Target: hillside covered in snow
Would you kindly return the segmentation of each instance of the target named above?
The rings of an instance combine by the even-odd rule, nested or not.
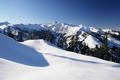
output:
[[[79,54],[79,55],[72,52],[66,51],[54,46],[54,45],[41,39],[35,40],[29,40],[22,42],[17,42],[11,38],[6,36],[2,34],[0,34],[0,44],[3,46],[0,46],[0,80],[81,80],[79,79],[86,80],[119,80],[120,78],[120,64],[115,63],[107,61],[93,57],[86,56]]]
[[[120,31],[116,31],[111,29],[100,29],[98,28],[81,25],[75,25],[64,23],[58,22],[56,21],[52,23],[40,24],[11,24],[7,22],[4,22],[0,23],[0,33],[1,33],[10,37],[19,42],[23,42],[27,40],[33,40],[42,39],[62,49],[73,52],[80,54],[97,57],[102,59],[115,62],[120,63]]]

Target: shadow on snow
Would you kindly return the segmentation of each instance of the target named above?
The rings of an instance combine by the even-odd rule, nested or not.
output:
[[[44,53],[47,55],[48,55],[61,58],[70,60],[75,61],[86,63],[93,64],[104,64],[106,63],[102,63],[93,61],[83,60],[70,57],[58,55],[53,54],[49,53]],[[120,68],[120,64],[115,64],[111,65],[107,65],[115,68]]]
[[[65,59],[69,59],[69,60],[82,62],[87,63],[96,64],[100,64],[102,63],[92,61],[82,60],[70,57],[58,55],[53,54],[49,53],[44,53],[47,55],[49,55],[61,58]]]
[[[46,60],[43,55],[32,48],[29,47],[19,43],[13,42],[10,43],[12,44],[11,46],[8,42],[8,46],[6,45],[1,48],[0,49],[1,54],[0,52],[0,58],[6,59],[11,61],[15,61],[14,62],[26,65],[38,67],[45,67],[49,65],[49,64]]]

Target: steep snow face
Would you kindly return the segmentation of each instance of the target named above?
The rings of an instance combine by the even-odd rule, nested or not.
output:
[[[3,30],[4,29],[8,26],[5,25],[1,25],[0,28],[1,29]]]
[[[80,27],[68,27],[68,29],[66,31],[66,36],[72,35],[76,35],[77,33],[80,29]]]
[[[82,33],[78,35],[78,41],[83,41],[85,38],[85,36],[82,36],[86,33],[83,31],[80,32]]]
[[[26,65],[37,66],[47,66],[48,64],[42,55],[38,54],[35,50],[28,47],[24,45],[22,45],[13,40],[13,39],[1,34],[0,35],[0,46],[1,44],[0,49],[0,58],[4,58],[4,59],[12,61],[18,63]]]
[[[7,27],[9,26],[7,25],[11,25],[7,22],[0,22],[0,32],[3,33],[4,33],[4,29]]]
[[[60,33],[66,33],[66,36],[75,35],[77,32],[78,31],[80,30],[80,27],[76,25],[72,25],[64,23],[56,22],[50,24],[46,24],[46,26],[49,26],[47,27],[53,31]]]
[[[84,44],[88,46],[90,48],[96,48],[96,46],[100,47],[101,46],[101,42],[96,38],[90,35],[84,40]]]
[[[2,30],[9,26],[11,26],[13,25],[7,22],[0,22],[0,29],[2,29]]]
[[[120,75],[120,71],[119,69],[120,65],[115,63],[106,61],[96,58],[82,55],[71,52],[66,51],[58,48],[43,40],[29,40],[22,43],[18,43],[16,42],[12,39],[0,34],[0,44],[4,46],[0,46],[0,80],[42,80],[81,80],[79,79],[86,80],[119,80],[120,78],[119,73]],[[39,66],[46,64],[47,61],[49,64],[50,65],[43,66]],[[23,64],[27,62],[27,63],[29,62],[31,64]],[[44,59],[43,57],[44,55]]]

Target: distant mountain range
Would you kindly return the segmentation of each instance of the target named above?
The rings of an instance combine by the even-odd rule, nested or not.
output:
[[[92,41],[96,43],[91,44],[94,45],[94,47],[91,48],[95,48],[95,46],[95,45],[99,43],[99,46],[101,42],[100,41],[102,40],[97,39],[97,36],[98,34],[100,37],[98,37],[99,38],[103,35],[106,33],[108,33],[112,36],[109,36],[110,40],[113,40],[113,37],[115,41],[119,41],[120,39],[119,40],[120,32],[118,31],[117,31],[107,28],[109,29],[105,28],[107,29],[98,29],[94,27],[88,27],[81,25],[73,25],[65,23],[61,23],[56,21],[52,23],[42,24],[15,24],[13,25],[8,22],[1,22],[0,25],[1,32],[3,33],[4,29],[6,31],[8,27],[10,27],[10,31],[14,33],[13,35],[15,35],[15,31],[16,29],[16,33],[17,35],[17,31],[30,32],[30,33],[34,31],[48,30],[53,33],[65,34],[64,35],[64,37],[67,37],[77,35],[78,39],[78,41],[83,41],[86,37],[86,39],[91,38]],[[90,44],[89,46],[90,43],[87,43],[85,42],[90,48]],[[117,38],[113,36],[118,36]],[[70,42],[69,39],[67,43]],[[83,36],[84,35],[86,36]]]
[[[119,53],[120,47],[120,32],[118,29],[117,31],[112,29],[107,28],[103,29],[92,27],[88,27],[81,25],[75,25],[64,23],[58,22],[56,21],[52,23],[42,24],[11,24],[7,22],[4,22],[0,23],[0,32],[11,37],[16,40],[22,42],[26,40],[33,39],[43,39],[49,42],[50,42],[58,47],[59,47],[66,50],[71,51],[78,53],[90,55],[97,57],[101,57],[95,54],[94,54],[97,49],[98,52],[100,48],[105,47],[103,48],[106,50],[101,53],[106,52],[106,54],[103,54],[101,55],[108,56],[107,53],[109,54],[109,61],[112,56],[113,59],[114,55],[116,60],[115,62],[119,62],[120,60],[120,51]],[[104,59],[104,57],[101,58]],[[117,59],[116,57],[117,55]]]

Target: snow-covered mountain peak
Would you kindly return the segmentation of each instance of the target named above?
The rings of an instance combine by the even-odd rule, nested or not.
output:
[[[9,22],[0,22],[0,30],[3,30],[7,27],[11,25]]]
[[[7,22],[0,22],[0,26],[3,25],[9,25],[11,23]]]

